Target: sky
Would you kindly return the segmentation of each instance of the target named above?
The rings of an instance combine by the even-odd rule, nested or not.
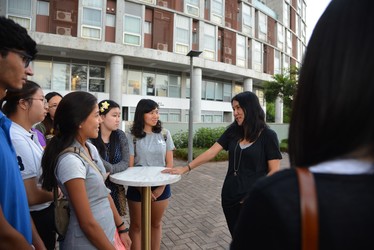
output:
[[[311,35],[313,31],[315,25],[327,6],[330,2],[330,0],[306,0],[306,21],[307,27],[306,31],[307,41],[308,42]]]

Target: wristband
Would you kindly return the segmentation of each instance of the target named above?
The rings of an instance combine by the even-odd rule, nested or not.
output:
[[[122,230],[118,230],[119,235],[120,234],[127,233],[129,232],[129,228],[126,228]]]
[[[191,167],[188,162],[187,166],[189,170],[189,173],[192,169]]]
[[[118,230],[123,224],[124,226],[124,221],[122,221],[122,223],[120,225],[116,226]]]

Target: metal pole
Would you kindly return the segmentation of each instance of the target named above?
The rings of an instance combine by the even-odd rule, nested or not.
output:
[[[191,162],[193,159],[193,110],[192,106],[193,94],[193,56],[190,56],[190,96],[189,111],[189,115],[188,134],[189,134],[188,139],[188,162]]]

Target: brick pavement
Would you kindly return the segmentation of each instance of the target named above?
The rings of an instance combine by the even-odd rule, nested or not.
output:
[[[169,206],[163,218],[163,236],[161,246],[161,250],[189,250],[212,249],[216,250],[223,249],[229,249],[229,245],[231,241],[231,237],[227,227],[221,206],[220,194],[227,167],[227,162],[212,162],[203,165],[189,173],[188,175],[184,175],[180,181],[172,185],[172,196],[170,200]],[[281,168],[288,168],[288,155],[284,154],[281,163]],[[175,160],[175,166],[184,165],[184,161]]]

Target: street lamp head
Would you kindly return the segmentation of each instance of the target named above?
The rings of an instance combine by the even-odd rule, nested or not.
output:
[[[202,52],[203,51],[194,50],[190,50],[187,55],[187,56],[192,57],[198,57]]]

